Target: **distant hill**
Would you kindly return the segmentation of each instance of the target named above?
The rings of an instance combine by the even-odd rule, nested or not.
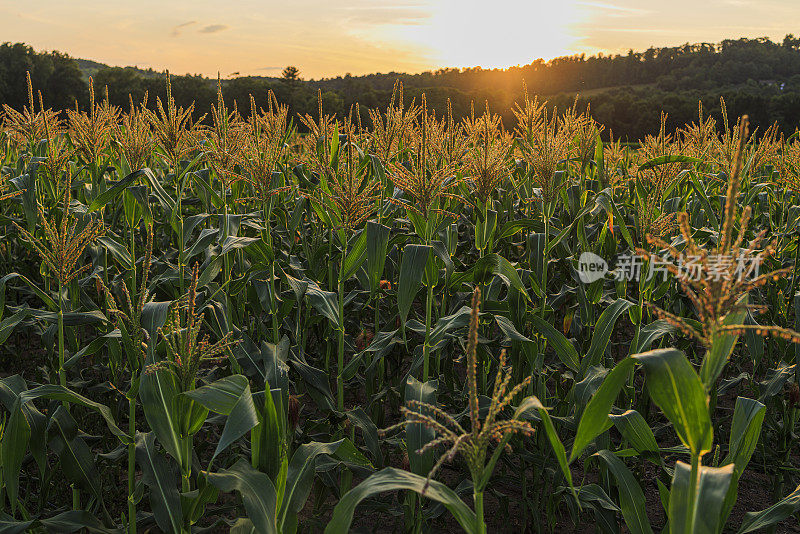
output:
[[[700,43],[633,51],[626,54],[562,57],[505,69],[451,68],[412,74],[392,72],[355,76],[347,75],[317,80],[287,80],[272,77],[246,76],[223,80],[224,97],[246,115],[250,112],[249,95],[254,95],[258,105],[266,105],[266,92],[271,89],[280,101],[290,106],[293,115],[317,114],[317,92],[321,90],[326,113],[346,114],[357,101],[366,122],[366,108],[385,107],[397,79],[403,82],[406,97],[418,99],[424,91],[429,106],[442,116],[450,99],[456,120],[469,114],[474,104],[480,112],[485,103],[502,114],[506,126],[513,126],[512,106],[521,98],[523,85],[562,109],[576,102],[581,108],[590,105],[593,116],[617,136],[634,140],[652,132],[662,110],[669,114],[670,129],[696,119],[698,99],[702,101],[708,113],[719,115],[719,97],[724,97],[731,115],[748,113],[754,125],[765,126],[777,121],[787,135],[800,126],[800,39],[788,34],[780,43],[765,38],[725,40],[719,43]],[[0,101],[18,109],[26,103],[25,71],[30,70],[35,88],[43,92],[47,105],[58,108],[86,105],[88,77],[92,77],[97,87],[108,87],[111,102],[119,106],[129,106],[129,94],[139,103],[147,93],[151,106],[156,98],[165,98],[164,72],[134,67],[115,67],[87,59],[73,59],[60,52],[39,53],[22,43],[0,45]],[[180,106],[195,104],[197,117],[206,113],[216,98],[216,80],[196,75],[172,76],[173,95]]]
[[[90,76],[94,76],[99,70],[109,68],[109,65],[88,59],[84,59],[76,58],[75,61],[79,69],[87,79]]]
[[[120,67],[112,67],[107,64],[99,62],[93,60],[76,58],[75,61],[79,69],[87,81],[90,76],[92,77],[96,76],[98,72],[108,69],[115,68],[121,68],[132,72],[139,76],[150,77],[160,77],[164,75],[164,72],[155,70],[151,68],[145,69],[134,66]]]

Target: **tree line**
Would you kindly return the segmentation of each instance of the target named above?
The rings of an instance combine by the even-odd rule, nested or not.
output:
[[[444,113],[450,100],[456,120],[469,115],[474,107],[479,114],[486,106],[504,114],[505,125],[513,127],[513,103],[520,101],[524,87],[562,109],[572,105],[586,109],[617,138],[635,140],[652,133],[662,110],[668,114],[670,128],[696,120],[700,100],[708,113],[720,118],[719,98],[724,96],[730,115],[748,114],[754,126],[764,128],[776,121],[787,136],[800,126],[800,39],[789,34],[779,43],[766,38],[726,40],[719,43],[699,43],[612,55],[575,55],[503,69],[451,68],[414,74],[390,73],[303,80],[297,67],[287,67],[280,78],[244,76],[221,80],[226,101],[246,117],[249,113],[251,93],[259,106],[266,106],[267,90],[273,91],[280,102],[287,104],[293,116],[317,113],[317,94],[321,91],[326,113],[347,114],[358,102],[362,120],[367,121],[367,109],[386,106],[397,79],[403,82],[406,100],[418,99],[424,91],[429,106],[439,115]],[[112,104],[126,108],[146,100],[149,106],[166,96],[164,73],[132,67],[112,67],[73,58],[63,52],[39,52],[21,42],[0,44],[0,102],[20,110],[29,100],[25,73],[30,71],[33,87],[43,94],[45,105],[54,109],[84,108],[88,101],[89,71],[99,95],[107,94]],[[199,120],[216,100],[216,79],[189,74],[171,77],[172,92],[177,104],[185,107],[195,103],[195,118]]]

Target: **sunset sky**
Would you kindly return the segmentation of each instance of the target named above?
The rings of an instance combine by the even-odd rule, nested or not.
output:
[[[728,38],[767,36],[778,41],[787,33],[800,34],[800,6],[796,0],[554,0],[550,1],[474,0],[285,0],[280,2],[248,0],[159,0],[118,1],[4,0],[0,5],[0,41],[24,42],[40,49],[65,51],[73,56],[121,66],[134,65],[179,73],[223,74],[278,75],[285,65],[296,65],[304,78],[392,71],[416,72],[441,67],[503,67],[575,53],[617,52],[690,42],[713,42]]]

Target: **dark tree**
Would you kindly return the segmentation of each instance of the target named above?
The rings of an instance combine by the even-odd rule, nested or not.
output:
[[[301,80],[300,76],[300,72],[298,68],[294,66],[288,66],[282,70],[282,78],[288,82],[296,82]]]
[[[441,118],[450,100],[456,121],[469,115],[473,101],[480,108],[485,101],[501,114],[506,128],[514,127],[513,105],[521,99],[523,85],[562,110],[576,102],[584,108],[591,102],[591,113],[620,139],[636,140],[658,128],[660,110],[669,113],[671,127],[696,119],[698,100],[702,100],[706,111],[719,119],[719,97],[725,96],[730,114],[749,113],[753,127],[765,127],[777,120],[782,132],[789,136],[800,123],[800,39],[789,33],[780,43],[765,38],[725,40],[719,43],[698,43],[628,52],[620,55],[575,55],[503,69],[447,68],[414,74],[392,72],[357,76],[347,75],[317,80],[303,80],[297,67],[288,65],[279,77],[246,76],[223,80],[225,99],[245,116],[249,115],[251,93],[259,107],[265,106],[267,91],[272,90],[280,102],[289,106],[291,118],[308,113],[317,115],[317,91],[322,90],[325,112],[343,116],[358,102],[363,120],[368,123],[366,108],[384,107],[397,79],[403,82],[407,103],[426,92],[429,108]],[[27,104],[26,72],[30,72],[35,91],[42,91],[46,105],[58,109],[86,105],[88,76],[92,74],[99,96],[108,85],[111,102],[127,108],[129,93],[138,103],[147,90],[151,108],[157,98],[165,99],[164,73],[134,68],[109,67],[89,60],[76,60],[57,52],[38,52],[21,43],[0,45],[0,101],[18,109]],[[215,98],[216,80],[199,76],[172,76],[173,95],[182,107],[195,103],[195,120],[208,113]]]

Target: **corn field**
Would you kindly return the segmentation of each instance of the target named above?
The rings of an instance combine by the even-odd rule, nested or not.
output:
[[[793,531],[800,509],[800,457],[796,438],[800,393],[800,296],[797,279],[800,238],[800,139],[748,128],[747,116],[716,122],[699,110],[697,121],[673,132],[664,128],[637,143],[620,143],[584,110],[555,108],[527,94],[515,107],[513,126],[481,104],[463,121],[430,113],[425,99],[405,101],[399,84],[387,107],[330,117],[320,96],[318,115],[293,117],[273,96],[244,113],[226,106],[221,89],[212,110],[176,107],[167,79],[167,98],[118,109],[92,92],[88,110],[53,111],[31,85],[25,109],[3,108],[0,148],[0,532],[258,532],[502,532],[697,533]]]

